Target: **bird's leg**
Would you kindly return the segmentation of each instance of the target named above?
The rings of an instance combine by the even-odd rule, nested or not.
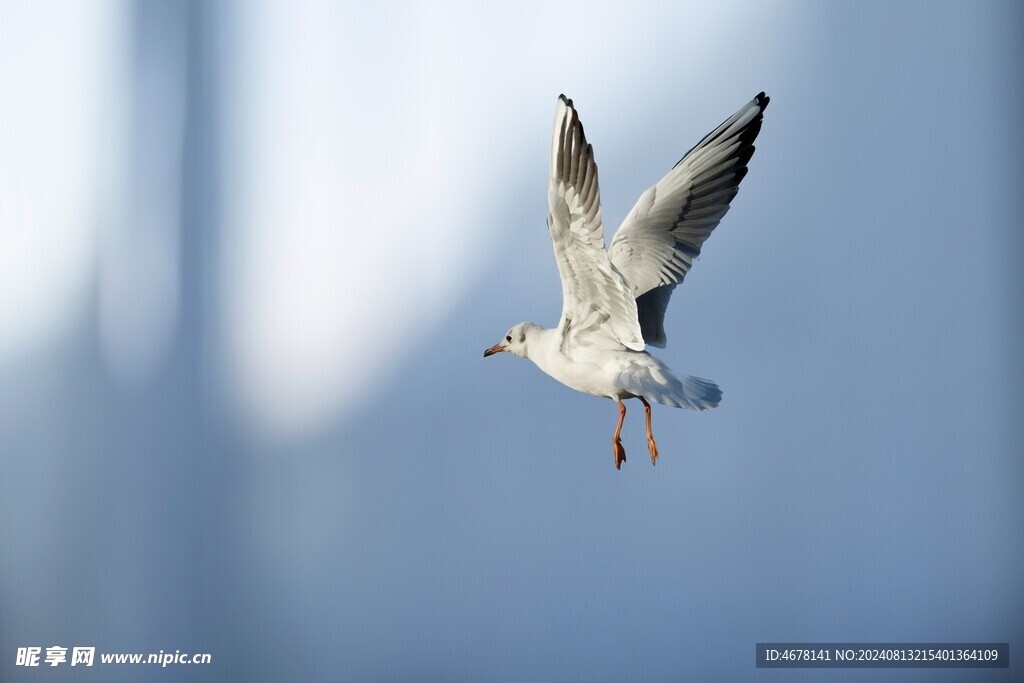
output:
[[[626,412],[626,408],[622,401],[617,399],[620,415],[616,429],[612,440],[615,463],[617,469],[621,469],[621,465],[626,459],[626,455],[620,439],[620,435]]]
[[[652,462],[655,466],[659,455],[655,440],[652,432],[651,417],[651,406],[643,396],[639,397],[643,404],[645,409],[646,419],[647,439]]]

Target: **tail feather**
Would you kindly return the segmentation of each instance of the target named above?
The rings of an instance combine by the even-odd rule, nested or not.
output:
[[[722,399],[722,391],[714,382],[701,378],[686,376],[681,379],[675,377],[669,368],[652,357],[646,356],[655,363],[635,363],[617,375],[614,385],[632,394],[666,405],[703,411],[717,407]]]

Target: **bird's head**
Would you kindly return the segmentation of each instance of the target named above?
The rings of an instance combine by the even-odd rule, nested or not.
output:
[[[527,351],[528,339],[532,330],[540,328],[535,323],[525,322],[517,325],[508,330],[503,340],[497,344],[485,350],[484,357],[488,357],[497,353],[508,352],[519,357],[527,357]]]

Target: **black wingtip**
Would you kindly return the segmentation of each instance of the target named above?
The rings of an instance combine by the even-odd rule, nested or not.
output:
[[[767,107],[770,101],[770,97],[768,97],[762,90],[755,98],[759,106],[762,111]]]

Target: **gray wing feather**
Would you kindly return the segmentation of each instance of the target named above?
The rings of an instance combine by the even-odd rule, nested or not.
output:
[[[643,193],[615,235],[608,250],[611,263],[623,276],[637,298],[638,315],[644,341],[652,346],[663,347],[666,341],[663,322],[669,299],[675,286],[681,283],[699,254],[704,243],[726,213],[746,172],[769,98],[762,92],[704,138],[681,159],[665,177]]]
[[[560,95],[553,125],[548,223],[563,289],[563,311],[560,326],[563,349],[567,349],[575,343],[590,344],[600,339],[638,351],[643,350],[644,344],[637,316],[635,296],[623,277],[612,265],[604,246],[597,170],[592,147],[588,143],[572,101]]]

